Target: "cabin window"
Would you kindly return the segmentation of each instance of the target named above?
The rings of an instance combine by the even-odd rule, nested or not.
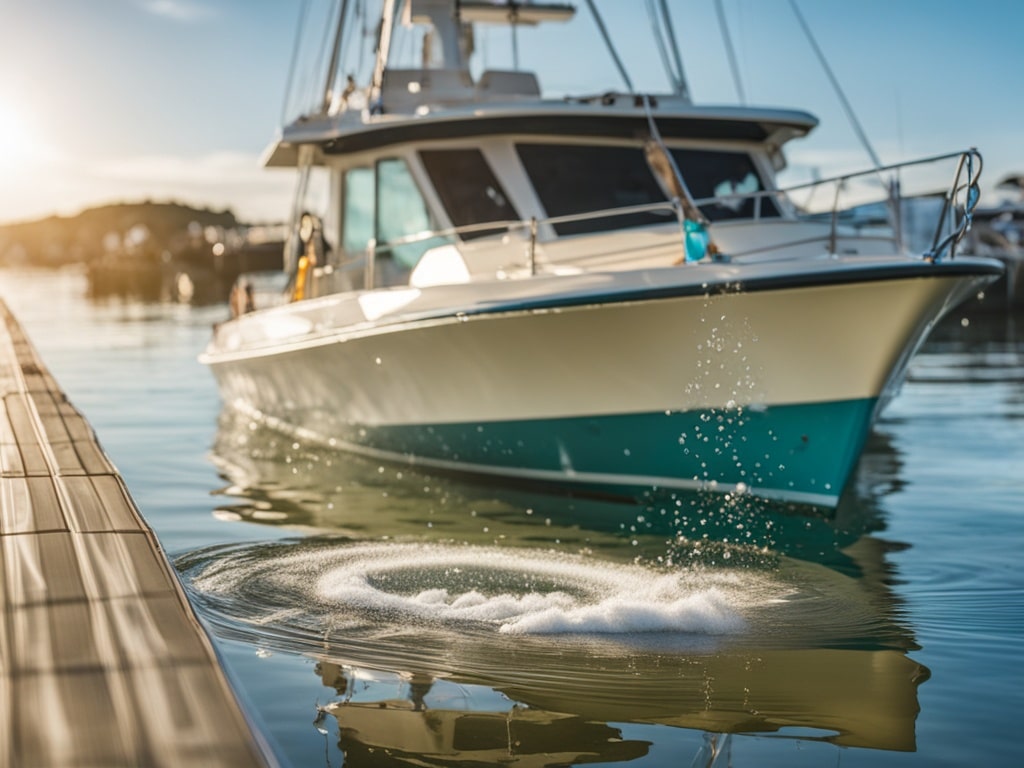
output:
[[[444,149],[440,150],[424,150],[420,152],[421,161],[452,223],[456,227],[500,221],[519,221],[519,216],[481,151],[477,149]],[[467,240],[505,232],[504,227],[460,234],[462,240]]]
[[[376,165],[375,227],[374,231],[377,244],[375,269],[377,285],[393,285],[407,282],[409,274],[426,251],[448,241],[436,236],[403,243],[394,243],[397,239],[425,235],[437,228],[429,209],[405,161],[397,158],[379,160]]]
[[[643,150],[639,147],[521,144],[516,146],[520,159],[548,215],[552,217],[664,202],[665,195],[648,164]],[[731,199],[700,205],[701,210],[710,221],[779,216],[779,209],[772,198],[761,198],[759,212],[757,199],[749,195],[766,190],[750,154],[738,151],[676,148],[670,151],[694,200],[726,196]],[[651,225],[672,220],[669,212],[654,211],[553,224],[559,236]]]
[[[342,199],[340,212],[341,224],[341,241],[340,258],[334,260],[333,290],[354,290],[363,288],[365,283],[366,251],[373,234],[374,218],[374,171],[369,166],[345,170],[340,181]]]
[[[636,147],[531,144],[516,144],[516,151],[549,217],[556,217],[640,205],[664,202],[665,196],[648,166],[642,148]],[[560,236],[652,225],[675,220],[670,211],[645,212],[557,223],[552,226]]]
[[[719,202],[700,205],[700,209],[710,221],[729,219],[754,218],[758,215],[757,198],[748,196],[765,188],[750,155],[745,152],[716,150],[675,148],[670,151],[692,197],[696,200],[718,197],[730,198]],[[780,215],[777,205],[771,197],[761,197],[759,216],[764,217],[776,217]]]
[[[343,191],[343,249],[350,258],[364,253],[373,234],[374,220],[374,174],[372,168],[356,168],[345,172]]]

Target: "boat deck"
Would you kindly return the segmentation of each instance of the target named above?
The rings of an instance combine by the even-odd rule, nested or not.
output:
[[[4,303],[0,301],[0,620],[0,766],[266,766],[271,758],[244,716],[209,643],[155,537],[137,510],[115,468],[104,454],[85,418],[69,403]]]

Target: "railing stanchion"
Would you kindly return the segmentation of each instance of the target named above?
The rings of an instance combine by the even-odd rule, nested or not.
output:
[[[844,183],[844,178],[841,177],[835,180],[835,192],[831,215],[831,220],[829,240],[829,254],[833,255],[837,255],[837,225],[839,197]]]
[[[674,197],[671,202],[676,214],[680,232],[682,255],[679,263],[685,263],[687,252],[686,249],[686,238],[685,215],[682,202],[678,197]]]
[[[368,243],[366,255],[365,275],[364,280],[366,289],[371,289],[374,287],[375,275],[375,261],[377,245],[376,239],[371,239]]]
[[[528,251],[528,262],[529,274],[532,276],[536,275],[536,244],[538,228],[536,216],[532,216],[530,220],[530,237]]]

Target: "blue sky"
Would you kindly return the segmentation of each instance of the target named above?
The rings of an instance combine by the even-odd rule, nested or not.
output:
[[[257,159],[279,125],[301,2],[293,0],[0,0],[0,222],[28,218],[119,200],[170,199],[233,209],[247,219],[275,219],[285,212],[293,181],[287,172],[260,170]],[[1024,3],[989,0],[797,0],[883,163],[978,145],[986,159],[986,187],[1007,173],[1024,171],[1024,44]],[[823,122],[813,136],[788,151],[795,174],[813,168],[823,175],[857,169],[869,164],[790,8],[790,0],[722,0],[736,49],[748,104],[805,108]],[[524,64],[536,53],[541,84],[554,92],[592,93],[623,87],[595,32],[584,1],[577,0],[581,31],[592,35],[590,48],[568,27],[549,27],[534,46],[524,34],[519,45]],[[699,103],[738,103],[712,0],[670,0],[691,92]],[[665,88],[642,0],[596,0],[639,90]],[[493,29],[478,37],[478,49],[491,66],[501,66],[509,48],[507,32]]]

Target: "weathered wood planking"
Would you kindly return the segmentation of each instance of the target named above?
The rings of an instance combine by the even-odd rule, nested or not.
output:
[[[0,642],[0,766],[260,766],[273,760],[249,727],[213,651],[155,537],[141,517],[115,468],[104,454],[86,420],[67,400],[4,303],[0,301]]]

